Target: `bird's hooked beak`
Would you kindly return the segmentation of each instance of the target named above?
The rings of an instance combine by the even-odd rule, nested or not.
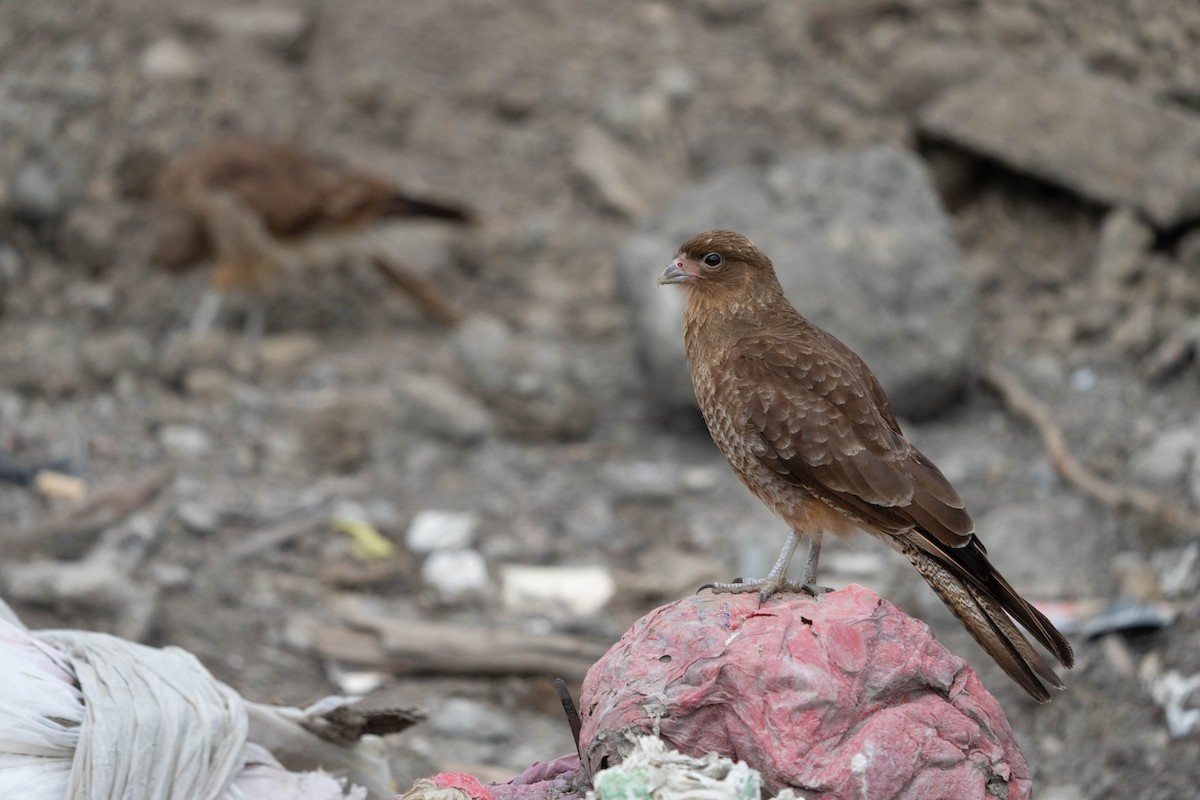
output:
[[[659,285],[675,284],[682,283],[697,277],[696,275],[687,271],[684,267],[681,259],[677,258],[670,264],[666,267],[659,277],[657,283]]]

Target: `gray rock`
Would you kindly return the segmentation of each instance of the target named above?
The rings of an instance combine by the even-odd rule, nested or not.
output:
[[[1116,289],[1132,280],[1143,266],[1147,255],[1154,242],[1154,231],[1128,209],[1121,208],[1108,213],[1101,228],[1093,265],[1093,272],[1102,287]]]
[[[1131,474],[1137,481],[1161,487],[1177,486],[1188,474],[1195,455],[1200,446],[1200,433],[1189,427],[1181,427],[1162,431],[1147,445],[1134,454],[1131,461]]]
[[[569,510],[564,519],[564,527],[573,542],[584,543],[590,547],[612,542],[617,534],[618,525],[616,512],[612,503],[608,498],[597,494],[583,498]]]
[[[608,464],[604,467],[603,476],[617,498],[639,500],[666,500],[675,497],[680,491],[681,475],[682,469],[680,465],[664,462],[640,462]]]
[[[629,238],[619,253],[618,286],[630,311],[652,402],[665,413],[695,404],[684,357],[681,324],[683,292],[655,286],[655,278],[687,237],[710,228],[729,228],[746,234],[772,258],[786,292],[801,312],[857,350],[877,374],[901,417],[921,418],[935,415],[956,399],[968,379],[974,347],[976,309],[949,224],[920,162],[908,152],[888,146],[846,153],[801,152],[766,170],[744,167],[725,170],[678,195],[664,210]]]
[[[469,597],[482,595],[487,589],[489,584],[486,561],[479,551],[469,548],[439,549],[431,553],[422,566],[421,571],[422,578],[437,594],[442,601],[452,603]]]
[[[470,388],[494,409],[504,432],[514,436],[533,439],[571,439],[586,435],[594,424],[595,409],[585,384],[569,353],[561,343],[550,339],[515,333],[499,320],[483,316],[468,318],[455,333],[455,343],[459,360]]]
[[[43,396],[69,395],[80,390],[87,384],[85,371],[81,367],[79,339],[61,325],[32,323],[20,329],[20,335],[9,337],[0,343],[0,374],[4,375],[4,381],[11,388],[34,391]]]
[[[451,698],[444,701],[435,713],[431,714],[428,724],[433,731],[446,736],[462,737],[477,741],[499,741],[509,738],[514,732],[512,723],[508,716],[493,708],[465,698]]]
[[[1200,216],[1200,119],[1171,106],[1168,102],[1113,81],[1080,74],[1065,75],[1039,74],[1007,69],[994,71],[975,82],[946,92],[920,114],[919,125],[923,134],[998,161],[1013,170],[1037,177],[1104,205],[1133,207],[1160,229],[1174,228]]]
[[[193,458],[203,455],[211,450],[212,444],[212,438],[208,432],[198,426],[184,423],[171,423],[163,426],[158,433],[160,443],[166,452],[173,457],[180,458]]]
[[[83,362],[92,376],[105,381],[111,380],[124,370],[137,371],[147,368],[154,359],[153,346],[147,337],[138,331],[131,329],[122,329],[110,333],[95,335],[83,340],[80,346]]]
[[[887,88],[885,95],[887,105],[894,110],[909,111],[919,107],[949,87],[971,80],[983,72],[992,58],[975,44],[959,44],[927,42],[897,50],[889,69],[879,77]]]
[[[498,427],[491,412],[472,396],[465,393],[452,383],[436,375],[406,375],[397,385],[397,391],[403,400],[404,416],[409,424],[443,439],[462,444],[469,444],[485,438]]]
[[[210,535],[218,530],[220,523],[220,514],[217,509],[210,505],[201,501],[185,501],[178,504],[175,510],[175,514],[185,529],[194,534],[202,536]]]
[[[1193,269],[1200,268],[1200,227],[1190,231],[1182,236],[1177,246],[1177,253],[1180,263]]]
[[[315,17],[303,8],[280,5],[276,6],[231,7],[213,11],[207,20],[213,31],[222,35],[247,38],[287,59],[298,61],[306,57],[315,29]]]
[[[194,81],[200,78],[202,74],[199,58],[192,50],[176,38],[164,38],[152,42],[142,53],[140,64],[142,73],[149,79],[155,81]]]
[[[57,237],[56,248],[64,260],[98,270],[110,267],[117,257],[118,247],[123,238],[120,233],[123,212],[118,204],[83,203],[74,207],[67,213]]]
[[[0,243],[0,289],[6,292],[17,284],[23,272],[23,261],[17,249],[8,244]]]
[[[576,177],[590,196],[594,198],[600,207],[629,219],[637,219],[647,212],[647,202],[643,194],[634,185],[633,175],[647,173],[640,166],[631,152],[596,126],[589,126],[582,131],[571,163]]]
[[[14,216],[33,223],[50,222],[61,218],[82,195],[85,187],[86,177],[81,159],[76,155],[61,153],[47,153],[39,157],[30,158],[18,167],[12,180],[9,203]]]

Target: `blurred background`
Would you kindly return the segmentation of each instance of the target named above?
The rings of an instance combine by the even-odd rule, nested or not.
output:
[[[772,255],[796,306],[859,350],[885,382],[910,435],[959,488],[999,569],[1070,634],[1080,662],[1050,706],[1033,705],[971,641],[902,558],[867,537],[826,547],[822,583],[864,583],[928,622],[1002,700],[1043,799],[1196,797],[1200,776],[1200,423],[1195,353],[1200,333],[1200,9],[1194,2],[897,0],[605,2],[372,0],[201,4],[152,0],[0,3],[0,456],[0,593],[31,627],[84,627],[189,650],[249,699],[302,704],[334,691],[366,694],[368,705],[421,705],[429,721],[393,739],[397,782],[451,768],[498,780],[573,749],[549,677],[572,683],[641,614],[710,580],[765,573],[786,531],[733,477],[690,404],[678,325],[679,297],[653,281],[686,236],[717,225],[741,229]],[[177,273],[153,263],[163,162],[229,133],[261,135],[327,154],[412,192],[472,209],[473,226],[397,218],[358,226],[412,277],[406,291],[354,254],[285,270],[262,296],[263,330],[245,332],[246,302],[232,296],[207,331],[191,330],[213,263]],[[1066,449],[1047,450],[1029,410],[1062,432]],[[456,310],[439,322],[412,280]],[[481,643],[483,630],[511,638],[511,657]]]

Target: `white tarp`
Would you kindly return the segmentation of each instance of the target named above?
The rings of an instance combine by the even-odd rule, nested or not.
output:
[[[335,697],[313,709],[279,708],[245,702],[232,688],[215,680],[193,655],[177,647],[152,648],[100,633],[70,630],[29,632],[0,600],[0,798],[38,800],[369,800],[391,797],[390,780],[380,739],[368,736],[352,747],[326,742],[302,726],[306,716],[349,701]],[[315,769],[317,765],[348,777],[352,784]],[[291,768],[311,771],[289,772],[271,752],[288,761]]]

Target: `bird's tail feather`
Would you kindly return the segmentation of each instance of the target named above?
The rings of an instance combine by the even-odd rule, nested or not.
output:
[[[976,640],[1014,681],[1039,702],[1049,702],[1050,696],[1047,686],[1058,689],[1064,688],[1062,682],[1046,661],[1010,619],[1009,614],[1023,625],[1067,667],[1073,666],[1074,661],[1070,646],[1044,615],[1019,596],[991,565],[980,551],[970,549],[971,556],[961,560],[959,550],[929,543],[916,532],[893,540],[897,546]]]

